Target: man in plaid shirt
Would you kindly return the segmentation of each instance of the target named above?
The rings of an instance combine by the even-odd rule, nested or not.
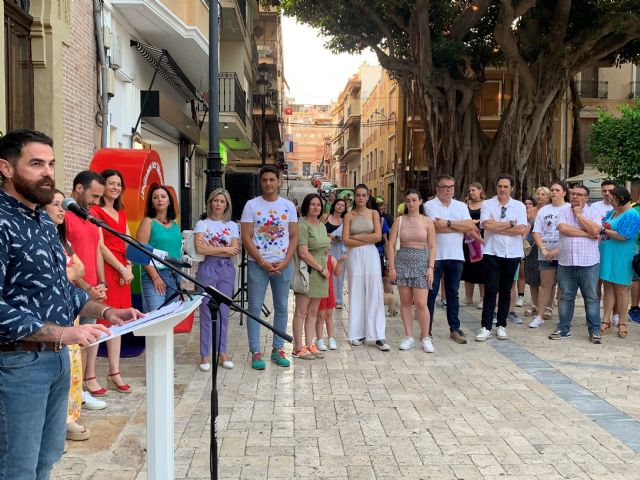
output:
[[[558,258],[558,284],[562,294],[559,309],[559,322],[556,331],[548,336],[551,340],[557,340],[571,336],[570,328],[573,317],[577,290],[579,287],[584,300],[587,326],[591,343],[601,344],[600,331],[600,307],[598,293],[599,265],[600,259],[598,240],[601,229],[599,213],[594,209],[590,209],[586,206],[589,195],[589,189],[581,185],[575,185],[571,191],[570,197],[571,209],[567,209],[559,215],[557,228],[560,233],[560,250]]]

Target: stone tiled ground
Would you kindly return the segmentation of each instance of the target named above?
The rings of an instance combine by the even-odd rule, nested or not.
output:
[[[392,351],[383,353],[372,347],[351,347],[345,340],[346,310],[335,312],[339,349],[322,360],[294,362],[288,370],[269,363],[262,373],[249,368],[245,327],[238,326],[238,314],[231,318],[230,347],[237,368],[219,371],[220,413],[218,418],[220,478],[465,479],[640,479],[640,456],[606,430],[494,347],[491,342],[459,345],[449,340],[443,311],[437,309],[434,330],[436,354],[426,354],[418,349],[403,353],[396,349],[403,332],[399,317],[389,317],[387,331]],[[578,309],[571,340],[553,342],[546,339],[556,320],[548,321],[542,329],[532,331],[525,326],[509,326],[509,339],[636,420],[640,415],[637,397],[640,381],[634,362],[639,343],[638,328],[632,325],[625,340],[609,334],[601,346],[588,344],[582,309]],[[73,444],[55,469],[53,479],[146,479],[145,452],[144,357],[123,361],[122,370],[135,387],[133,395],[111,393],[106,411],[84,413],[82,421],[93,429],[90,441]],[[198,371],[198,327],[191,335],[176,336],[175,441],[176,478],[209,478],[210,375]],[[463,329],[471,336],[479,326],[480,310],[463,308]],[[263,335],[269,345],[271,335]]]

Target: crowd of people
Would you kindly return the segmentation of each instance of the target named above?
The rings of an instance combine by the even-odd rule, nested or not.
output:
[[[524,287],[529,284],[532,303],[522,314],[532,317],[528,327],[538,328],[553,317],[554,305],[558,303],[558,325],[548,338],[555,340],[570,337],[578,288],[584,300],[588,338],[595,344],[614,327],[621,339],[627,336],[626,319],[640,323],[640,278],[632,267],[640,230],[640,205],[634,205],[628,189],[608,180],[601,184],[602,201],[589,203],[590,189],[578,183],[570,188],[560,181],[536,189],[535,196],[514,200],[514,178],[507,174],[497,176],[494,198],[486,199],[482,184],[472,182],[463,200],[457,200],[455,178],[440,174],[435,181],[436,192],[425,201],[418,190],[407,190],[396,219],[385,211],[383,197],[373,197],[365,184],[356,185],[352,200],[333,196],[328,206],[316,192],[306,196],[299,208],[279,195],[280,170],[268,164],[259,171],[261,195],[245,203],[239,225],[231,220],[232,200],[226,189],[216,189],[207,198],[205,215],[194,227],[194,248],[205,259],[198,264],[197,279],[232,297],[236,275],[233,261],[243,245],[248,257],[248,312],[258,318],[270,286],[273,305],[273,325],[278,331],[287,331],[290,289],[294,290],[293,357],[300,360],[315,360],[338,348],[332,312],[343,307],[343,294],[348,290],[347,339],[353,348],[369,344],[384,352],[392,349],[386,338],[386,299],[397,285],[404,336],[397,347],[401,350],[415,349],[414,319],[418,321],[420,345],[425,353],[435,353],[432,328],[436,303],[445,308],[450,339],[464,345],[468,339],[460,323],[460,283],[464,282],[464,306],[482,309],[481,324],[473,339],[482,343],[493,336],[506,340],[508,322],[524,323],[515,307],[524,307]],[[38,132],[19,130],[0,138],[0,361],[0,391],[6,422],[0,426],[0,467],[13,479],[49,471],[62,452],[64,440],[87,440],[91,432],[79,422],[81,408],[104,409],[108,393],[130,394],[133,389],[120,372],[120,337],[107,340],[108,368],[105,388],[96,375],[97,340],[113,326],[143,315],[132,307],[133,266],[126,258],[124,242],[118,237],[60,208],[66,195],[54,188],[52,139]],[[70,196],[82,207],[120,233],[130,235],[123,198],[124,178],[115,168],[99,172],[87,170],[75,175]],[[184,247],[173,198],[167,186],[153,185],[147,195],[145,214],[135,238],[174,259],[181,259]],[[200,306],[200,371],[210,371],[212,362],[230,370],[235,367],[227,345],[229,308],[221,304],[214,339],[207,297]],[[168,301],[180,290],[180,281],[171,270],[153,263],[144,266],[141,277],[144,312],[153,311]],[[266,369],[259,323],[248,317],[247,332],[252,369]],[[269,360],[281,367],[290,367],[282,337],[274,333]],[[21,382],[26,375],[39,379],[27,395]],[[25,415],[33,424],[27,428],[31,449],[24,448]],[[218,358],[210,358],[214,341]],[[473,299],[477,284],[480,297]]]

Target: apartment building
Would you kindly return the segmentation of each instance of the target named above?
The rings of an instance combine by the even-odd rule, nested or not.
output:
[[[91,62],[96,56],[92,1],[46,0],[36,2],[24,0],[2,0],[0,4],[0,15],[4,20],[0,25],[0,121],[0,132],[21,128],[32,128],[45,132],[54,139],[56,159],[56,175],[60,187],[69,191],[73,173],[85,167],[94,152],[99,130],[96,120],[97,110],[95,88],[97,79],[95,65]]]
[[[313,173],[321,171],[321,165],[324,165],[323,160],[327,157],[326,147],[330,140],[332,132],[330,109],[329,105],[309,105],[290,103],[287,107],[287,111],[285,115],[285,147],[288,173],[295,173],[303,177],[310,177]]]

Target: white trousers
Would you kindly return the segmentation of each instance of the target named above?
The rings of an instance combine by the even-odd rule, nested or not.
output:
[[[373,245],[366,245],[349,249],[348,260],[349,305],[348,326],[348,341],[365,338],[369,341],[385,340],[385,321],[384,296],[379,255],[377,248]]]

